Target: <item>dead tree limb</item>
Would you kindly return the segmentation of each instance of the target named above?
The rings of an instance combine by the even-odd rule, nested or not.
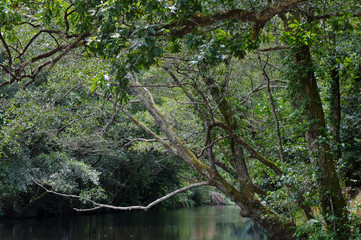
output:
[[[184,192],[193,188],[209,185],[209,183],[207,182],[201,182],[189,185],[189,186],[179,189],[176,190],[162,197],[157,199],[149,204],[145,206],[132,206],[124,207],[105,204],[102,204],[94,201],[90,199],[84,198],[78,195],[60,193],[49,189],[45,187],[41,184],[34,180],[33,181],[33,182],[42,188],[48,193],[49,193],[60,196],[69,198],[73,198],[88,202],[94,205],[96,207],[91,208],[83,209],[74,208],[75,211],[83,212],[88,211],[93,211],[98,209],[105,208],[116,210],[142,210],[146,211],[158,204],[182,192]]]

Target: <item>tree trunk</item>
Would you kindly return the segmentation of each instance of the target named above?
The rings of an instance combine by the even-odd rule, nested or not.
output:
[[[309,46],[299,42],[298,45],[291,48],[291,53],[296,64],[293,70],[297,75],[291,80],[296,88],[295,97],[301,100],[301,104],[295,103],[296,108],[298,108],[304,113],[304,117],[308,125],[306,133],[306,137],[309,148],[313,153],[314,163],[317,173],[318,183],[320,188],[321,204],[324,216],[335,216],[338,220],[333,222],[326,218],[329,228],[338,231],[342,231],[344,222],[343,212],[346,205],[345,201],[342,195],[338,177],[335,168],[327,133],[324,113],[315,77]]]
[[[291,240],[296,239],[294,236],[294,227],[292,223],[284,220],[275,213],[269,210],[264,206],[257,200],[251,197],[246,195],[242,190],[238,191],[224,179],[218,174],[210,183],[216,187],[226,195],[230,199],[234,202],[241,208],[240,216],[249,218],[258,223],[265,228],[270,235],[270,240]]]

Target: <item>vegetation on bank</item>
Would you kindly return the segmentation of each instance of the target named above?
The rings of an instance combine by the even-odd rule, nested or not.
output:
[[[359,1],[312,1],[302,0],[246,1],[211,0],[145,1],[51,0],[19,1],[3,0],[0,9],[0,208],[2,216],[31,215],[70,212],[72,208],[89,209],[96,207],[145,205],[185,186],[205,182],[213,188],[201,188],[181,193],[163,202],[161,208],[189,206],[210,201],[209,189],[220,192],[241,208],[241,215],[260,223],[274,239],[360,239],[359,204],[347,202],[357,194],[361,184],[361,94],[361,7]],[[65,196],[50,194],[46,189]]]

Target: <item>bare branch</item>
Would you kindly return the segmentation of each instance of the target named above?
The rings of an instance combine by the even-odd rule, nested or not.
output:
[[[164,140],[150,129],[147,127],[142,123],[132,116],[126,109],[122,108],[121,107],[121,111],[137,125],[144,130],[149,134],[153,136],[159,142],[168,150],[174,154],[177,155],[177,150],[170,145],[169,143]]]
[[[282,143],[281,135],[278,118],[277,116],[276,109],[273,99],[270,86],[270,80],[265,70],[265,66],[263,66],[262,61],[260,55],[258,55],[258,58],[259,66],[263,76],[266,83],[266,87],[268,96],[269,103],[271,110],[275,126],[276,130],[277,141],[279,150],[279,156],[281,161],[284,162],[284,153]]]
[[[266,191],[259,186],[257,184],[253,183],[253,190],[258,194],[262,196],[266,196],[267,195],[267,191]]]
[[[107,208],[117,210],[142,210],[146,211],[165,200],[170,198],[182,192],[184,192],[193,188],[209,185],[209,183],[207,182],[201,182],[189,185],[189,186],[179,189],[168,194],[162,197],[157,199],[149,204],[145,206],[133,206],[123,207],[105,204],[98,203],[90,199],[87,199],[77,195],[69,194],[65,194],[50,190],[45,187],[41,184],[33,180],[33,182],[42,188],[48,193],[54,194],[60,196],[69,198],[73,198],[85,201],[92,203],[96,207],[92,208],[84,209],[80,209],[74,208],[74,210],[81,212],[89,211],[93,211],[102,208]]]
[[[24,48],[23,51],[14,59],[20,58],[24,55],[27,50],[30,46],[35,40],[37,38],[43,33],[47,33],[54,39],[58,46],[59,49],[60,45],[57,40],[52,34],[63,34],[62,32],[58,30],[46,29],[42,29],[29,40],[27,44]]]
[[[210,122],[213,123],[215,120],[214,113],[213,115],[213,110],[210,103],[209,102],[206,95],[199,87],[195,84],[193,85],[192,85],[195,90],[199,93],[202,98],[204,103],[208,110],[208,113],[210,118]]]
[[[217,160],[216,159],[215,164],[220,167],[225,171],[230,174],[235,174],[235,172],[232,168],[228,166],[223,162]]]
[[[119,111],[118,107],[117,109],[117,105],[114,101],[113,106],[113,112],[112,116],[110,120],[103,129],[104,132],[107,132],[108,129],[111,124],[115,121],[116,115]]]
[[[250,97],[250,96],[256,92],[261,91],[259,90],[265,89],[261,87],[265,84],[260,84],[259,86],[254,89],[244,98],[240,104],[241,105],[245,103]]]
[[[279,67],[275,65],[270,63],[269,64],[268,60],[266,64],[278,70],[280,70],[280,68]]]
[[[15,82],[15,79],[11,79],[10,81],[6,81],[0,84],[0,88],[13,83]]]
[[[24,48],[23,51],[15,58],[21,58],[22,55],[26,52],[28,48],[32,43],[35,39],[43,33],[43,30],[41,30],[36,34],[29,40],[27,44]]]
[[[55,57],[54,58],[42,63],[42,64],[38,65],[38,67],[32,71],[31,75],[32,79],[28,82],[24,84],[23,89],[24,89],[29,85],[35,80],[35,76],[41,71],[41,69],[50,64],[49,68],[53,67],[56,62],[69,53],[69,51],[75,48],[76,48],[77,44],[81,41],[87,37],[91,35],[91,33],[89,32],[84,32],[74,41],[71,44],[67,45],[62,45],[48,52],[37,56],[31,59],[27,62],[22,64],[21,68],[24,68],[25,66],[30,64],[38,60],[49,57],[60,51],[62,51],[60,54]],[[20,77],[24,78],[24,75]]]
[[[67,47],[67,45],[63,44],[65,45],[61,45],[53,49],[52,50],[42,54],[36,56],[23,63],[22,64],[21,68],[24,68],[32,63],[33,63],[41,59],[50,57],[51,56],[60,51],[61,51]]]
[[[11,75],[11,73],[8,67],[7,68],[4,64],[0,64],[0,66],[7,74]]]

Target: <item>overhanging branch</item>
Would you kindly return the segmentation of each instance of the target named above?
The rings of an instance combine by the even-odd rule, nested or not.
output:
[[[266,8],[259,12],[254,12],[248,11],[241,9],[234,9],[229,11],[219,12],[214,14],[208,15],[195,14],[193,17],[182,20],[178,20],[160,27],[160,29],[166,29],[170,30],[170,35],[181,37],[191,32],[194,28],[199,27],[204,27],[209,26],[216,23],[227,20],[241,20],[239,21],[254,23],[254,35],[258,34],[266,22],[276,15],[282,12],[299,3],[308,1],[310,0],[278,0],[273,3],[268,5]],[[253,36],[254,40],[256,36]]]
[[[54,194],[60,196],[69,198],[73,198],[85,201],[92,203],[96,207],[86,209],[82,209],[74,208],[74,210],[81,212],[89,211],[93,211],[98,209],[105,208],[117,210],[142,210],[146,211],[153,207],[154,206],[182,192],[184,192],[193,188],[209,185],[209,183],[207,182],[201,182],[189,185],[189,186],[176,190],[162,197],[157,199],[149,204],[145,206],[132,206],[124,207],[105,204],[98,203],[90,199],[87,199],[77,195],[69,194],[65,194],[61,193],[51,190],[48,189],[41,184],[33,180],[33,182],[42,188],[48,193]]]

